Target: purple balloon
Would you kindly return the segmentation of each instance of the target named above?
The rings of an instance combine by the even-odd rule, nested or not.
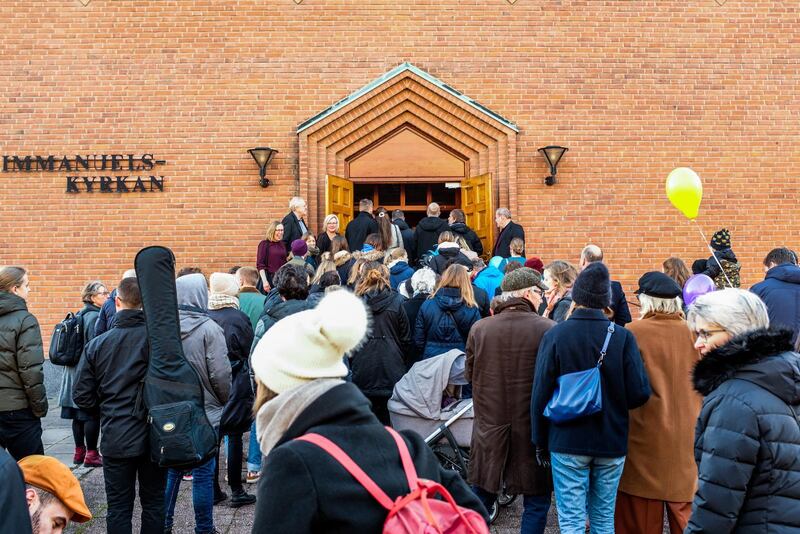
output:
[[[708,293],[716,290],[716,286],[713,280],[708,276],[704,274],[696,274],[687,279],[683,289],[683,299],[686,306],[690,306],[697,298]]]

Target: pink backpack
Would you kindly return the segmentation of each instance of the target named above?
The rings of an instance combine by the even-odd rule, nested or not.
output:
[[[295,439],[315,444],[326,451],[346,469],[388,512],[383,529],[383,534],[489,534],[489,529],[482,516],[473,510],[460,507],[446,489],[439,483],[418,478],[409,451],[402,437],[393,429],[386,427],[396,442],[410,489],[408,494],[397,498],[394,502],[388,496],[343,450],[330,440],[318,434],[308,434]],[[442,496],[444,500],[434,499],[436,495]]]

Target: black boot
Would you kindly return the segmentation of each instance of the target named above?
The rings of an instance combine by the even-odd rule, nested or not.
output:
[[[253,504],[257,501],[255,495],[248,494],[243,490],[233,491],[232,494],[229,505],[232,508],[236,508],[247,505]]]

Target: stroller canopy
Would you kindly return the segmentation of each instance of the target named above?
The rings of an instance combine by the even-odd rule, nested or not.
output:
[[[450,385],[463,385],[468,383],[465,378],[465,354],[461,350],[453,349],[445,353],[416,363],[395,385],[388,407],[391,412],[413,415],[427,419],[440,419],[443,413],[442,402],[442,396],[445,389]],[[445,411],[449,413],[454,406],[449,406]]]

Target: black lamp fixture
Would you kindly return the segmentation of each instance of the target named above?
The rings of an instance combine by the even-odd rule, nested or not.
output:
[[[260,178],[259,185],[263,188],[270,186],[270,182],[266,175],[266,168],[274,156],[278,151],[269,147],[256,147],[258,148],[249,149],[248,151],[257,163],[259,165],[260,173]]]
[[[546,146],[538,149],[544,156],[548,163],[550,168],[550,176],[544,177],[545,185],[550,186],[554,185],[556,181],[557,166],[564,153],[569,149],[566,147],[552,145],[550,146]]]

